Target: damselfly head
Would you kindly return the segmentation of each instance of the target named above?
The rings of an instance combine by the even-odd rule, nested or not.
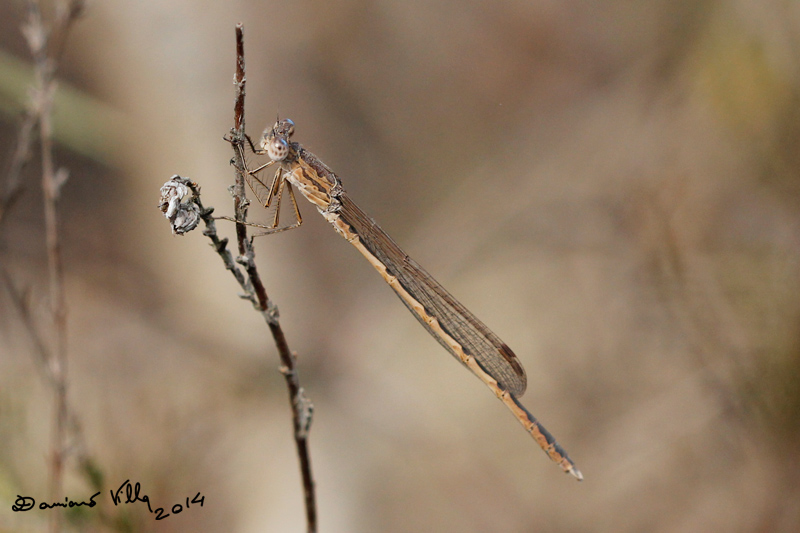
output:
[[[289,155],[289,137],[294,133],[294,123],[289,119],[279,119],[271,129],[265,130],[262,139],[261,145],[262,149],[267,151],[269,157],[274,161],[282,161]]]
[[[288,156],[289,150],[289,146],[287,140],[281,137],[271,137],[271,136],[262,141],[262,148],[266,150],[271,160],[276,161],[282,161]]]
[[[273,131],[275,131],[277,136],[281,136],[290,137],[294,132],[294,122],[290,119],[285,119],[281,120],[279,119],[273,127]]]

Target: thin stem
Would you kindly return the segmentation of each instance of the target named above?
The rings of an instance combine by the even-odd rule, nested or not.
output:
[[[302,475],[308,532],[313,533],[317,531],[317,524],[315,490],[308,446],[308,435],[313,409],[300,384],[296,366],[296,358],[290,349],[284,333],[280,325],[277,307],[269,299],[254,260],[255,255],[251,240],[247,235],[247,225],[237,222],[236,229],[239,254],[238,262],[244,266],[256,297],[257,307],[262,313],[272,334],[281,362],[281,371],[285,379],[292,409],[295,442]],[[236,97],[234,111],[234,128],[232,132],[231,141],[234,153],[234,167],[236,171],[236,179],[234,187],[234,206],[237,219],[244,222],[246,218],[248,203],[245,196],[245,163],[243,159],[245,136],[244,105],[246,79],[245,74],[244,45],[243,27],[241,23],[236,25],[236,42],[237,56],[235,81],[236,89]]]
[[[234,128],[232,134],[232,147],[242,146],[245,133],[245,124],[244,109],[246,80],[245,69],[243,25],[239,22],[236,26],[236,48],[237,52],[235,78],[236,94],[234,110]],[[234,149],[238,157],[235,161],[234,212],[237,220],[246,221],[248,205],[245,194],[244,163],[238,150]],[[248,251],[247,231],[244,224],[236,223],[236,230],[238,246],[240,256],[246,256]]]
[[[44,24],[39,0],[30,0],[28,4],[29,20],[23,29],[34,60],[35,88],[31,113],[23,124],[4,200],[12,199],[2,207],[8,207],[19,190],[19,178],[22,168],[28,159],[34,126],[38,124],[41,152],[42,182],[51,315],[54,330],[52,347],[46,361],[46,370],[53,393],[53,419],[49,481],[50,502],[62,501],[63,481],[70,416],[67,400],[67,357],[66,314],[58,205],[59,191],[67,176],[66,170],[56,170],[53,154],[53,137],[52,116],[53,96],[56,88],[55,75],[57,61],[63,50],[63,45],[72,22],[78,17],[83,5],[82,0],[66,0],[58,4],[55,17],[49,28]],[[50,513],[50,531],[56,533],[62,530],[63,514],[59,508]]]
[[[0,228],[12,206],[20,196],[23,189],[21,179],[22,171],[29,162],[31,158],[31,149],[34,137],[33,133],[38,121],[38,114],[33,112],[26,113],[18,132],[16,147],[13,154],[3,189],[0,193]]]

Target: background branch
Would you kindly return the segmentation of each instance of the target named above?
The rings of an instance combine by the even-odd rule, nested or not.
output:
[[[65,462],[70,452],[78,450],[84,463],[88,464],[78,421],[68,404],[66,307],[58,205],[59,193],[68,176],[66,169],[56,169],[53,153],[53,129],[52,122],[53,98],[56,88],[55,74],[70,27],[83,9],[82,0],[62,1],[57,4],[52,22],[48,26],[44,21],[39,0],[31,0],[27,2],[28,18],[21,29],[33,58],[34,78],[30,106],[18,132],[17,144],[0,196],[0,224],[5,221],[10,209],[23,191],[23,169],[31,160],[35,134],[38,130],[41,161],[49,293],[52,334],[48,335],[37,325],[31,312],[26,291],[18,290],[7,270],[2,271],[3,280],[12,302],[34,344],[35,361],[42,371],[45,382],[52,393],[53,405],[49,469],[49,500],[55,502],[63,500],[63,482]],[[50,514],[50,531],[55,532],[62,530],[63,514],[62,509],[54,509]]]

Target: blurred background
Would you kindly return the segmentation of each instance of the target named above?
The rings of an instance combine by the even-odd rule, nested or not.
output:
[[[586,476],[582,484],[561,473],[479,380],[457,364],[417,323],[367,262],[302,200],[303,228],[257,240],[257,262],[298,362],[301,381],[316,410],[310,437],[321,532],[796,531],[800,528],[800,175],[800,4],[786,0],[439,1],[348,0],[283,2],[244,0],[211,3],[92,1],[71,31],[61,63],[55,113],[56,162],[71,172],[60,202],[68,316],[69,397],[104,488],[100,509],[89,510],[75,531],[304,531],[303,503],[287,395],[272,339],[200,232],[174,238],[157,206],[160,186],[176,172],[201,184],[204,203],[231,216],[232,151],[222,138],[233,125],[234,24],[244,21],[247,69],[246,130],[255,137],[279,115],[295,120],[297,139],[335,170],[349,193],[400,245],[515,350],[528,372],[529,386],[523,402],[559,440]],[[47,512],[11,513],[16,495],[47,495],[52,398],[37,368],[33,342],[4,286],[0,296],[0,531],[43,531]],[[0,232],[0,263],[18,288],[27,288],[33,317],[47,331],[48,290],[39,164],[26,169],[25,190]],[[20,29],[26,15],[21,0],[0,2],[0,144],[6,173],[32,78],[32,62]],[[106,494],[130,478],[156,503],[167,507],[201,491],[206,503],[157,523],[141,504],[113,508]],[[78,500],[93,492],[73,461],[67,468],[66,494]],[[231,223],[218,223],[221,233],[234,237]],[[250,219],[269,221],[255,206]]]

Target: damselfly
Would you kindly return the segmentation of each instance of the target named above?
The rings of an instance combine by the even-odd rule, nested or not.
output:
[[[517,399],[525,392],[527,381],[525,371],[513,351],[412,259],[368,216],[348,197],[334,172],[309,151],[290,139],[294,131],[294,122],[284,118],[263,132],[259,150],[250,143],[254,153],[269,155],[270,161],[254,170],[245,169],[245,176],[253,192],[265,208],[276,202],[272,228],[276,231],[298,227],[302,222],[294,193],[294,187],[313,204],[327,221],[370,262],[426,330],[449,352],[483,381],[508,408],[553,461],[557,462],[563,470],[582,480],[582,474],[554,438]],[[285,228],[278,228],[280,204],[285,188],[295,211],[296,223]],[[277,170],[269,186],[258,178],[257,173],[274,164]]]

